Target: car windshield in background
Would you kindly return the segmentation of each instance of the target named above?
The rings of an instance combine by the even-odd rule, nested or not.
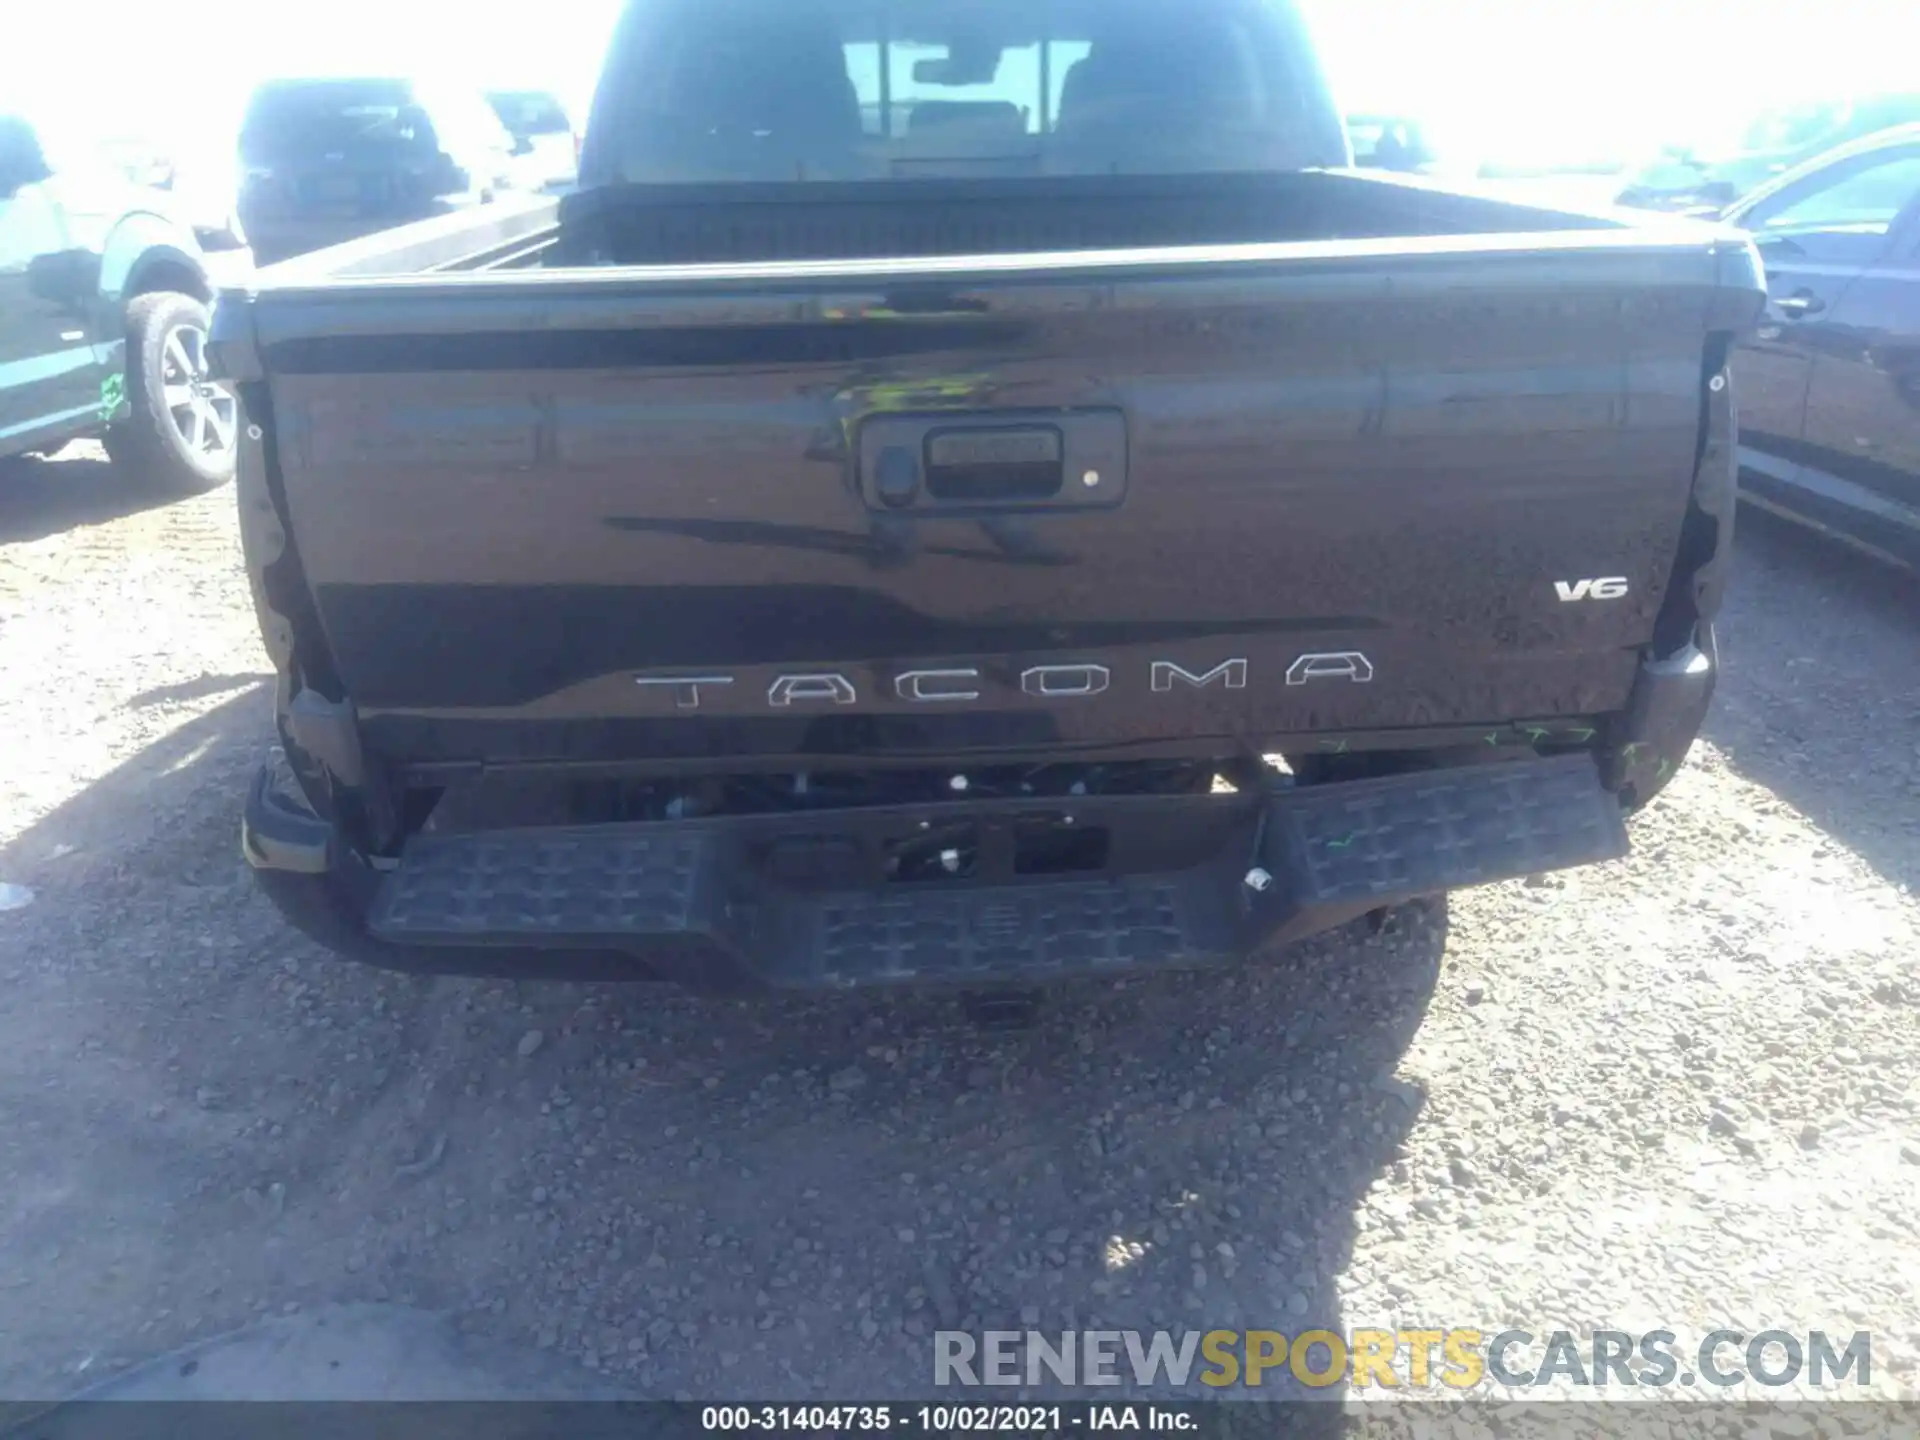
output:
[[[497,91],[489,93],[487,98],[501,121],[513,136],[524,139],[537,136],[570,134],[571,126],[568,116],[552,96],[537,92],[510,92]]]
[[[911,179],[937,177],[1274,171],[1346,163],[1346,141],[1329,114],[1310,50],[1289,8],[1259,0],[1199,0],[1179,7],[1128,0],[1060,0],[1047,7],[1000,0],[638,0],[623,21],[589,129],[582,184]]]
[[[1847,232],[1884,236],[1920,193],[1920,154],[1911,154],[1864,167],[1763,220],[1759,228],[1767,234],[1780,235]]]
[[[275,81],[259,89],[249,105],[240,138],[241,155],[251,163],[360,153],[389,147],[420,143],[413,93],[406,81],[378,79]]]

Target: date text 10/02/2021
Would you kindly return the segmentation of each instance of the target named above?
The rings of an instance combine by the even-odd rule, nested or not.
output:
[[[701,1408],[701,1429],[710,1432],[816,1432],[832,1434],[899,1431],[932,1434],[974,1433],[1059,1434],[1074,1430],[1109,1431],[1193,1432],[1201,1428],[1199,1415],[1193,1410],[1143,1403],[1098,1404],[1085,1403],[1069,1405],[999,1405],[977,1404],[903,1405],[720,1405]]]

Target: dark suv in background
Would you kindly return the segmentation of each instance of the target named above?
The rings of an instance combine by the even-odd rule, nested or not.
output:
[[[487,203],[501,190],[516,188],[516,143],[480,91],[440,90],[405,78],[272,79],[252,94],[239,138],[241,181],[238,210],[259,262],[265,264],[421,219]]]

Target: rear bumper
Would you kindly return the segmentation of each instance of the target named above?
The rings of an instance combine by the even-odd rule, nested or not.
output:
[[[1058,817],[1061,802],[932,810],[905,808],[667,823],[416,835],[399,861],[381,869],[341,847],[333,829],[259,778],[247,803],[243,848],[266,892],[297,927],[337,951],[387,968],[558,979],[674,979],[700,989],[840,989],[872,985],[1037,983],[1068,976],[1224,964],[1426,894],[1613,858],[1627,850],[1619,804],[1586,753],[1240,796],[1144,797],[1073,802],[1076,821],[1109,834],[1115,855],[1150,856],[1176,831],[1191,861],[1170,869],[916,884],[848,884],[888,839],[931,823],[978,825],[983,853],[1041,808]]]
[[[1634,698],[1597,750],[1234,797],[1136,797],[1073,802],[1080,824],[1111,831],[1110,874],[906,886],[875,881],[887,837],[937,824],[978,824],[982,851],[1010,854],[1010,836],[1027,816],[1060,814],[1061,802],[861,810],[690,822],[418,834],[397,860],[370,860],[262,770],[247,797],[241,847],[261,887],[290,923],[335,952],[390,970],[549,979],[670,979],[707,992],[846,988],[866,985],[1035,983],[1070,975],[1222,965],[1424,895],[1608,860],[1627,851],[1622,813],[1643,805],[1672,780],[1705,719],[1719,670],[1712,627],[1701,625],[1701,644],[1643,664]],[[802,843],[801,867],[772,857],[787,840]]]
[[[1237,796],[1135,797],[1072,801],[1075,820],[1109,834],[1105,872],[1041,878],[1013,875],[1013,836],[1026,818],[1059,819],[1062,801],[852,810],[694,821],[416,835],[397,860],[370,860],[262,770],[246,802],[241,847],[262,888],[293,925],[337,953],[391,970],[569,980],[666,979],[704,990],[826,989],[919,983],[981,985],[1228,963],[1424,895],[1616,858],[1628,848],[1622,814],[1645,804],[1672,779],[1701,727],[1715,686],[1717,659],[1711,626],[1701,626],[1701,645],[1643,665],[1631,704],[1595,750]],[[983,879],[911,885],[885,882],[880,857],[896,837],[956,823],[977,829]]]
[[[1644,806],[1673,780],[1704,723],[1716,686],[1719,667],[1715,631],[1709,622],[1697,626],[1698,643],[1686,645],[1668,658],[1644,660],[1628,706],[1599,757],[1605,786],[1629,813]]]

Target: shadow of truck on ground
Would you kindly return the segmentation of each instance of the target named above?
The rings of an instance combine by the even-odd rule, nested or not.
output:
[[[168,735],[46,817],[0,854],[0,876],[36,889],[31,906],[0,917],[0,1164],[15,1177],[0,1244],[19,1263],[0,1299],[0,1396],[56,1398],[89,1380],[266,1316],[333,1303],[393,1303],[450,1313],[467,1334],[544,1350],[590,1383],[722,1399],[957,1398],[932,1386],[936,1330],[1342,1329],[1336,1280],[1352,1254],[1354,1210],[1414,1124],[1422,1095],[1390,1074],[1428,1007],[1447,936],[1444,905],[1407,907],[1377,935],[1360,926],[1238,971],[1062,986],[1027,1030],[981,1032],[947,995],[864,995],[717,1002],[659,988],[430,980],[384,974],[327,958],[284,926],[255,892],[237,855],[236,821],[247,778],[271,739],[266,689],[254,685]],[[1315,1407],[1308,1428],[1335,1426],[1336,1407]]]

